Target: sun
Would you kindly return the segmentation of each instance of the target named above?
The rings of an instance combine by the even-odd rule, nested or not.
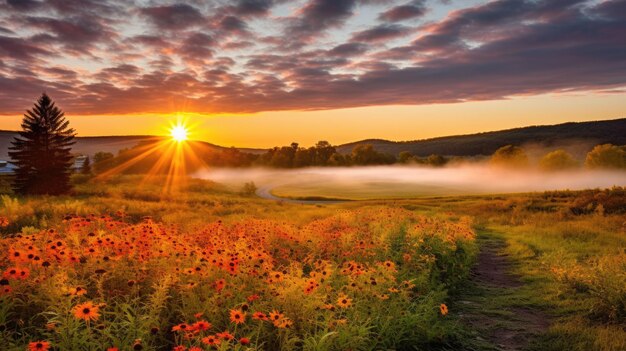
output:
[[[188,133],[187,129],[184,125],[180,124],[177,125],[172,127],[170,131],[172,139],[177,142],[182,142],[187,140],[188,138]]]

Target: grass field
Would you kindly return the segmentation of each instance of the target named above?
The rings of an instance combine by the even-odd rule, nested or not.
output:
[[[57,350],[184,350],[232,349],[243,350],[493,350],[516,346],[510,340],[499,346],[499,340],[485,326],[493,322],[502,333],[516,332],[528,338],[522,347],[533,350],[622,350],[626,348],[626,224],[623,188],[601,191],[541,193],[492,196],[433,197],[308,205],[284,203],[239,194],[237,190],[207,181],[189,180],[178,194],[164,194],[159,179],[147,182],[140,177],[118,176],[100,184],[84,177],[75,177],[76,193],[71,196],[18,198],[4,194],[0,202],[3,287],[0,309],[0,344],[7,350],[37,349],[37,344]],[[508,254],[502,274],[515,274],[499,285],[486,287],[474,275],[487,248],[498,254]]]

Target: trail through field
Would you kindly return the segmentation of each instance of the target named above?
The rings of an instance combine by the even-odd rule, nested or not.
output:
[[[507,244],[504,240],[496,235],[488,233],[482,233],[479,238],[480,251],[477,264],[472,271],[472,275],[467,288],[459,295],[458,306],[461,321],[472,330],[474,341],[469,350],[492,350],[511,351],[524,350],[530,345],[534,339],[550,327],[550,319],[547,314],[528,300],[526,287],[519,277],[511,273],[514,263],[512,259],[504,253]]]

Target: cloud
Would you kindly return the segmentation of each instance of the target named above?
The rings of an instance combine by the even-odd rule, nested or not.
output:
[[[390,22],[396,22],[408,20],[416,18],[421,17],[426,13],[427,9],[421,1],[415,1],[410,3],[403,5],[396,6],[392,8],[387,10],[379,15],[379,20]]]
[[[49,51],[41,47],[31,44],[29,40],[20,38],[4,36],[0,36],[0,59],[5,58],[9,58],[27,61],[32,61],[41,56],[50,54]]]
[[[116,34],[110,31],[95,18],[86,17],[69,20],[63,20],[45,17],[30,17],[26,19],[28,24],[43,31],[39,34],[33,37],[33,41],[50,42],[54,42],[62,44],[68,50],[80,53],[86,53],[97,44],[108,40]]]
[[[284,33],[291,36],[297,35],[299,39],[307,40],[312,36],[323,32],[329,28],[341,26],[346,19],[353,15],[353,10],[357,4],[356,0],[309,0],[304,6],[298,10],[297,15]]]
[[[282,0],[195,1],[174,5],[168,1],[70,0],[28,1],[21,3],[9,0],[0,4],[0,114],[22,113],[43,90],[50,93],[68,113],[83,114],[169,113],[178,109],[200,113],[224,113],[342,108],[373,105],[446,103],[505,98],[510,96],[568,91],[614,91],[626,88],[626,49],[626,1],[542,0],[496,0],[473,6],[460,7],[440,17],[429,6],[438,6],[437,2],[374,0],[304,0],[296,3]]]
[[[346,57],[359,55],[363,54],[368,51],[369,47],[365,44],[356,42],[348,43],[339,45],[331,49],[328,53],[332,56],[344,56]]]
[[[176,5],[149,7],[143,8],[139,11],[145,16],[156,26],[160,29],[167,30],[172,30],[183,29],[203,23],[204,18],[200,11],[191,5],[183,4],[174,4]]]
[[[409,33],[413,31],[413,29],[409,27],[393,24],[382,24],[375,27],[360,32],[354,33],[352,37],[352,41],[361,42],[376,42],[394,39],[396,38],[405,36]]]

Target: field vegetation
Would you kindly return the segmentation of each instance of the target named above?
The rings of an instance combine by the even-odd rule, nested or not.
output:
[[[10,351],[41,345],[61,350],[122,350],[285,349],[325,350],[426,348],[451,342],[447,319],[447,292],[466,278],[476,249],[470,219],[444,216],[426,216],[405,209],[377,204],[347,209],[286,205],[255,199],[204,181],[193,181],[177,196],[163,199],[156,181],[137,191],[137,177],[118,177],[105,184],[80,183],[73,198],[2,196],[3,229],[2,250],[3,283],[0,342]]]
[[[114,176],[103,182],[82,174],[73,176],[73,195],[56,197],[3,195],[0,202],[2,245],[1,343],[10,351],[43,345],[44,349],[69,350],[185,350],[234,349],[373,350],[382,349],[455,350],[498,349],[482,331],[462,322],[469,307],[463,303],[473,293],[470,272],[483,237],[506,241],[504,250],[514,261],[513,271],[524,284],[507,294],[481,291],[480,310],[500,316],[508,308],[536,308],[544,313],[551,326],[525,346],[535,350],[622,350],[626,344],[626,268],[626,191],[622,188],[576,192],[551,192],[513,195],[465,196],[378,201],[356,201],[325,205],[300,205],[260,199],[239,189],[203,180],[188,180],[176,195],[163,192],[163,178],[146,179],[140,176]]]

